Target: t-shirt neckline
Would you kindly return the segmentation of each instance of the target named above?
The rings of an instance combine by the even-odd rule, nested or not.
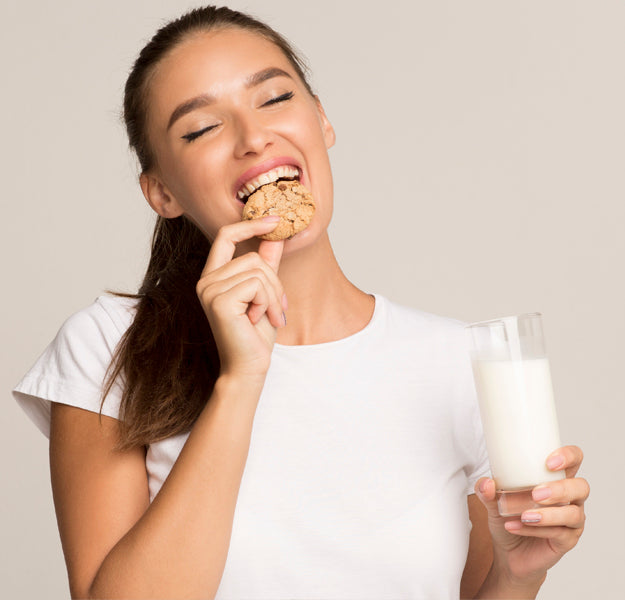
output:
[[[374,311],[368,323],[361,329],[350,335],[340,339],[316,344],[307,344],[289,345],[274,343],[274,349],[283,352],[293,352],[320,349],[325,349],[351,343],[355,341],[360,341],[360,338],[371,334],[377,327],[382,318],[383,309],[383,297],[375,293],[371,294],[374,298]]]

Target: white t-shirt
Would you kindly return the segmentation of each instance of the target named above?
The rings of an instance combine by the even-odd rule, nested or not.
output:
[[[478,478],[490,473],[461,322],[399,306],[376,294],[374,315],[368,325],[356,334],[334,342],[300,346],[275,345],[271,364],[255,417],[250,448],[237,502],[229,552],[217,600],[333,599],[338,600],[457,599],[468,546],[470,527],[466,500]],[[14,391],[15,398],[40,429],[49,436],[50,400],[99,412],[103,377],[117,342],[133,318],[134,300],[105,296],[70,318]],[[151,501],[156,496],[187,439],[186,433],[150,445],[146,458]],[[103,415],[118,417],[120,389],[115,387],[103,404]]]

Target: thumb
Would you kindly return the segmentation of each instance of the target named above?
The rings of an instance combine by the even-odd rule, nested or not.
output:
[[[261,240],[259,247],[258,252],[262,259],[269,264],[277,274],[280,262],[284,246],[284,240],[275,241]]]
[[[484,504],[490,517],[499,517],[498,507],[496,497],[496,488],[494,480],[486,477],[482,477],[476,483],[474,489],[480,501]]]

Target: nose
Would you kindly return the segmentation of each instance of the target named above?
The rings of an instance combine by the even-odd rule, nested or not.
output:
[[[273,135],[271,131],[257,116],[250,114],[240,114],[237,119],[237,136],[235,146],[235,156],[242,157],[249,154],[262,154],[265,149],[271,144]]]

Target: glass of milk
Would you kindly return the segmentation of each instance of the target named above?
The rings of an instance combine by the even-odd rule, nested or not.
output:
[[[469,324],[466,328],[470,341],[470,353],[486,443],[493,479],[495,480],[499,513],[503,516],[519,515],[525,510],[540,507],[532,501],[531,490],[538,484],[565,478],[564,471],[552,472],[545,466],[548,455],[561,446],[548,359],[546,352],[540,313],[532,313]]]

